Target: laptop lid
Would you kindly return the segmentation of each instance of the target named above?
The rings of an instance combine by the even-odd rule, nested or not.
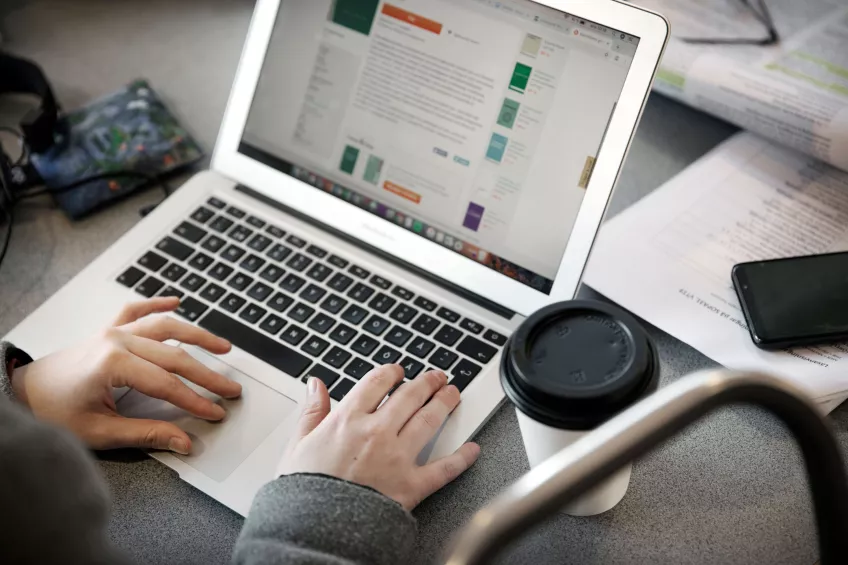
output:
[[[213,168],[274,200],[464,289],[525,315],[549,303],[573,297],[644,104],[669,31],[663,18],[638,8],[607,0],[258,0],[213,159]]]

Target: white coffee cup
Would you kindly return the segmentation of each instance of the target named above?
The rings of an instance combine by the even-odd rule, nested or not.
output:
[[[657,389],[658,365],[654,346],[641,325],[627,312],[610,304],[593,301],[568,301],[549,306],[530,316],[513,335],[505,350],[501,366],[501,380],[504,390],[514,405],[530,466],[537,466],[619,412],[629,407]],[[577,516],[589,516],[606,512],[618,504],[627,493],[632,467],[629,463],[607,479],[565,506],[562,512]]]

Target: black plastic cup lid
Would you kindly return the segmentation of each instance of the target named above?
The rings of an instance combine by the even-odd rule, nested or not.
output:
[[[657,388],[658,372],[654,347],[643,328],[632,315],[614,305],[593,301],[569,301],[548,306],[530,316],[512,336],[502,357],[501,380],[505,392],[518,409],[540,423],[561,429],[586,430],[594,428]]]

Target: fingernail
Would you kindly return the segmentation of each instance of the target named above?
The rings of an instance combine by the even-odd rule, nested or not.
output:
[[[170,439],[168,445],[168,450],[184,455],[188,455],[189,451],[187,443],[182,439],[174,437]]]
[[[213,404],[214,408],[213,409],[214,414],[217,419],[223,419],[226,415],[226,411],[224,408],[217,404]]]
[[[314,377],[310,377],[307,382],[307,392],[310,397],[318,393],[318,379]]]

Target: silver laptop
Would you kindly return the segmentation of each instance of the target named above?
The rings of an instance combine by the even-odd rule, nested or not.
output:
[[[241,400],[223,402],[229,413],[223,424],[209,424],[130,390],[117,403],[122,414],[174,420],[193,436],[193,455],[151,454],[188,482],[243,515],[260,485],[273,478],[305,392],[304,378],[316,375],[328,385],[335,406],[373,366],[399,362],[410,380],[431,368],[443,369],[462,392],[462,401],[422,459],[444,456],[472,437],[503,401],[497,365],[508,336],[533,310],[573,296],[649,91],[668,33],[666,21],[653,13],[612,1],[546,0],[258,0],[210,169],[197,175],[111,247],[6,337],[35,356],[48,354],[102,328],[126,302],[160,294],[182,297],[178,316],[233,341],[234,351],[219,358],[189,347],[194,356],[244,385]]]

